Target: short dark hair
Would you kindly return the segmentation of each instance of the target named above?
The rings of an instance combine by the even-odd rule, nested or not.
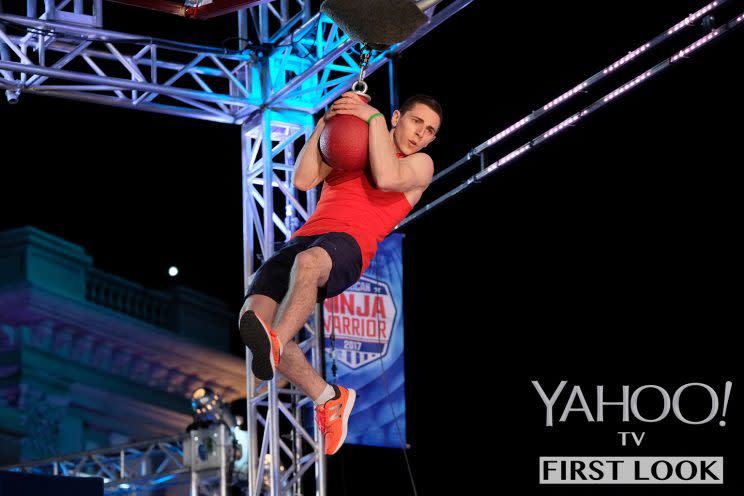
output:
[[[404,101],[399,110],[401,115],[412,109],[418,103],[425,105],[435,112],[440,117],[440,128],[443,117],[443,113],[441,105],[433,97],[422,94],[417,94],[410,97]]]

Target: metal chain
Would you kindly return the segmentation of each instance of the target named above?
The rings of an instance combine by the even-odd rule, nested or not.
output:
[[[358,79],[352,86],[352,90],[366,94],[367,89],[367,85],[364,80],[372,51],[367,44],[362,44],[361,51],[360,73]],[[364,88],[359,90],[358,87]]]

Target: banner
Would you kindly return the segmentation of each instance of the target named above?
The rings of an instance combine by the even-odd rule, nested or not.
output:
[[[328,380],[356,390],[357,398],[350,419],[346,443],[386,447],[406,446],[403,339],[402,260],[402,234],[392,234],[381,243],[375,258],[361,279],[344,293],[324,302],[324,323],[326,358],[326,376]],[[335,379],[332,369],[334,358],[337,369]]]

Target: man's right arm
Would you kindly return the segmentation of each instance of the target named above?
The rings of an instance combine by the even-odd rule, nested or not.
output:
[[[320,118],[310,138],[305,144],[296,159],[293,177],[293,183],[296,188],[306,192],[322,182],[332,169],[322,159],[318,145],[320,136],[325,125],[325,118]]]

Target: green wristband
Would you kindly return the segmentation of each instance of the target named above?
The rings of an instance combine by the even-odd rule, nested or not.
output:
[[[381,113],[375,113],[367,120],[368,126],[374,118],[378,116],[385,116]]]

